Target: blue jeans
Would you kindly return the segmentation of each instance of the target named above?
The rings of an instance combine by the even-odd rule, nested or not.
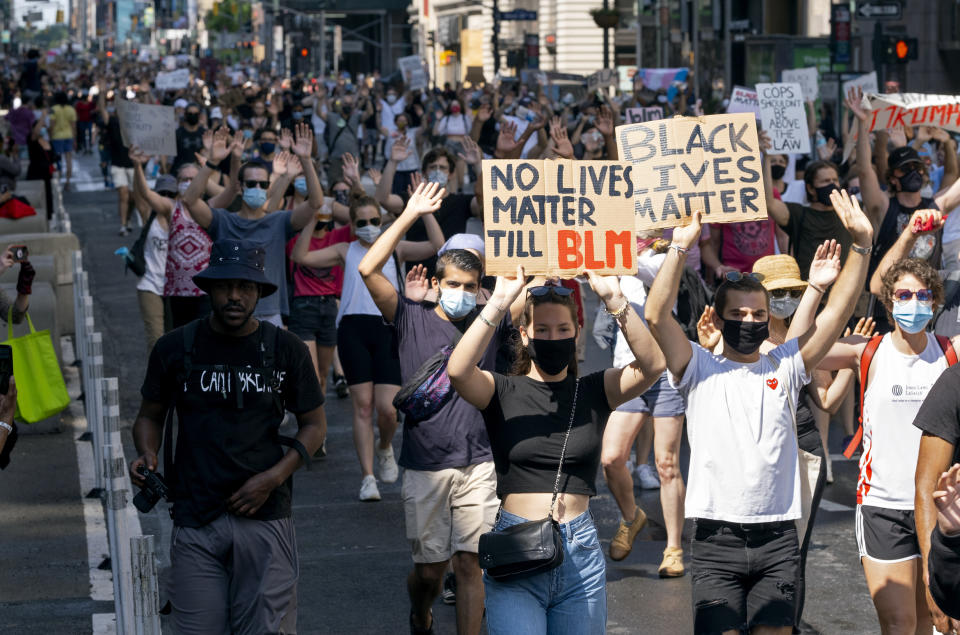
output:
[[[506,582],[496,581],[484,574],[486,616],[488,633],[492,635],[584,635],[605,633],[607,610],[605,580],[605,561],[591,513],[587,511],[569,522],[560,525],[564,548],[564,560],[560,567],[537,575]],[[495,528],[499,529],[526,522],[524,518],[501,510]]]

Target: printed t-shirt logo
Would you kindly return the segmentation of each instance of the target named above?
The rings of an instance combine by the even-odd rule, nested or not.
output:
[[[767,383],[768,387],[775,390],[776,389],[778,385],[778,380],[775,378],[770,379],[766,380],[766,385]]]

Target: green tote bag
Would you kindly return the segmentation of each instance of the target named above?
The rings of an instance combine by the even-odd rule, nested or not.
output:
[[[34,423],[55,415],[65,409],[70,401],[49,330],[36,331],[28,312],[26,317],[30,330],[29,334],[13,338],[12,305],[7,317],[8,325],[8,340],[2,343],[11,347],[12,351],[14,375],[18,392],[16,418],[27,423]]]

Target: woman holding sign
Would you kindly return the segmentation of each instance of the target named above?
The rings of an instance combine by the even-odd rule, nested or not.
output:
[[[578,378],[576,362],[577,313],[570,289],[552,286],[527,288],[514,371],[509,376],[480,370],[477,365],[506,310],[525,290],[524,269],[519,266],[516,279],[499,277],[492,297],[451,354],[447,369],[453,387],[464,399],[482,411],[494,457],[498,495],[503,501],[494,530],[480,538],[480,556],[484,574],[488,631],[493,635],[504,633],[604,633],[606,622],[605,562],[589,507],[589,498],[595,495],[603,432],[611,410],[646,391],[662,373],[666,362],[647,329],[622,294],[617,277],[600,277],[588,271],[591,285],[617,321],[636,359],[623,369],[609,369]],[[541,563],[534,574],[513,578],[505,569],[532,564],[513,562],[511,541],[544,527],[562,549],[562,560]]]

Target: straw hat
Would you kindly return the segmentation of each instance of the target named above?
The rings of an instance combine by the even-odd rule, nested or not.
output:
[[[758,259],[753,266],[753,273],[758,273],[763,275],[762,285],[769,291],[787,288],[805,288],[808,284],[801,279],[800,271],[796,260],[788,255],[770,255]]]

